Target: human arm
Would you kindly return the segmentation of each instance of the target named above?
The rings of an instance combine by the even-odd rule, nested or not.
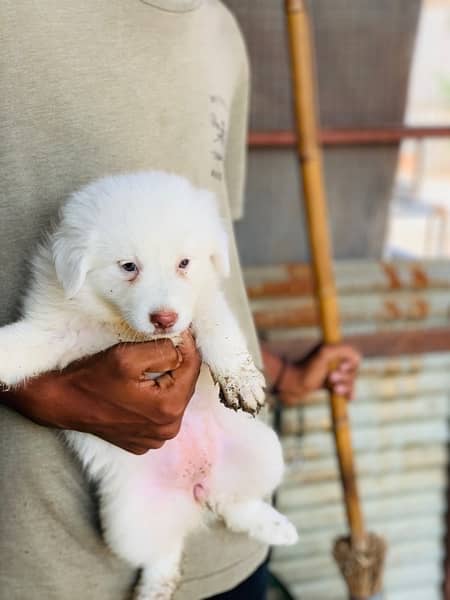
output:
[[[95,355],[73,363],[60,372],[49,372],[29,380],[24,384],[2,392],[1,397],[2,402],[40,425],[80,431],[96,435],[130,452],[141,454],[150,449],[160,448],[166,440],[173,438],[178,432],[184,412],[193,393],[201,363],[192,335],[185,333],[179,346],[175,348],[170,340],[161,340],[138,344],[121,344]],[[143,372],[162,372],[161,376],[154,380],[146,379]]]
[[[355,378],[361,359],[360,353],[351,346],[344,344],[319,345],[309,354],[300,360],[293,362],[284,362],[281,357],[273,353],[267,345],[262,345],[262,353],[266,375],[270,385],[277,384],[278,394],[282,403],[287,406],[294,406],[300,404],[307,394],[325,387],[349,400],[353,399]]]

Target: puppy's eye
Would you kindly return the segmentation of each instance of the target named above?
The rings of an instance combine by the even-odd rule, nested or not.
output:
[[[181,260],[178,266],[178,268],[182,269],[186,269],[190,262],[190,260],[186,258],[185,258]]]
[[[130,261],[119,262],[121,269],[129,273],[136,273],[138,272],[138,268],[136,264]]]

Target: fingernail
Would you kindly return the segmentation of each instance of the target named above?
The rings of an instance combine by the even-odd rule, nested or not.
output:
[[[341,374],[337,371],[335,371],[330,374],[329,378],[332,383],[337,382],[342,379],[342,374]]]
[[[181,353],[177,346],[175,349],[176,351],[178,360],[177,361],[177,367],[180,366],[183,360],[182,354]]]
[[[348,391],[348,390],[347,386],[339,385],[337,387],[336,385],[335,392],[339,395],[345,395]]]

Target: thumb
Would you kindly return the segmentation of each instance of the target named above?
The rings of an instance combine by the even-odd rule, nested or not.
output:
[[[181,334],[181,341],[177,347],[181,357],[181,364],[176,371],[176,377],[179,378],[185,375],[191,375],[193,371],[199,371],[201,364],[201,356],[196,346],[195,341],[192,335],[189,331],[186,331]]]
[[[128,376],[139,379],[144,372],[164,372],[176,369],[182,360],[181,353],[175,347],[170,339],[160,339],[154,341],[138,343],[127,343],[116,347],[116,354],[119,364]]]

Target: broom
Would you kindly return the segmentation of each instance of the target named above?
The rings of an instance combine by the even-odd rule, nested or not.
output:
[[[330,238],[328,228],[326,199],[325,194],[321,150],[318,143],[318,119],[316,113],[315,81],[314,76],[314,59],[309,22],[304,0],[285,0],[287,19],[293,90],[297,130],[297,148],[300,164],[300,174],[302,178],[312,263],[324,343],[333,344],[341,340],[339,313],[332,267]],[[348,536],[337,539],[334,546],[333,554],[348,587],[350,598],[354,600],[374,600],[381,591],[386,544],[382,538],[366,531],[357,487],[346,399],[331,393],[330,400],[334,436],[349,532]]]

